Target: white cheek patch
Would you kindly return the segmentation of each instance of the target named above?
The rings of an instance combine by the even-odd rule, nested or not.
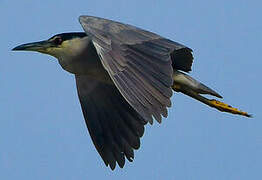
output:
[[[84,48],[85,48],[87,44],[87,40],[83,38],[82,39],[80,38],[77,38],[73,39],[64,41],[61,45],[61,46],[62,47],[57,50],[60,51],[60,55],[62,52],[62,54],[66,54],[68,56],[74,56],[82,52]]]

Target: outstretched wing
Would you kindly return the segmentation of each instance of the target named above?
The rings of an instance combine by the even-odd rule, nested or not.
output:
[[[146,123],[143,119],[126,101],[115,86],[112,84],[106,84],[91,77],[87,76],[76,76],[76,81],[78,93],[83,113],[89,133],[96,148],[106,165],[110,165],[112,171],[115,167],[117,162],[120,167],[123,167],[125,162],[125,156],[130,161],[132,161],[134,157],[133,149],[138,149],[140,145],[140,139],[144,132],[144,126]]]
[[[170,98],[172,95],[172,91],[171,87],[173,83],[172,77],[174,64],[171,56],[175,56],[174,51],[187,48],[180,44],[161,37],[159,35],[128,25],[100,18],[88,16],[81,16],[79,20],[85,31],[91,38],[94,45],[104,67],[107,71],[117,88],[126,100],[147,122],[153,123],[152,115],[158,122],[161,122],[162,114],[165,118],[167,115],[167,107],[171,106]],[[190,63],[185,63],[184,69],[190,69],[192,62],[192,58]]]

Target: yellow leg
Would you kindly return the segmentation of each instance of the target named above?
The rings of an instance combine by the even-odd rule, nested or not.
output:
[[[251,117],[251,115],[246,112],[241,111],[236,108],[233,107],[229,105],[224,103],[217,100],[211,99],[213,100],[209,100],[210,104],[210,105],[223,112],[229,112],[229,113],[242,115],[247,117]]]
[[[246,112],[241,111],[236,108],[233,107],[229,105],[214,99],[211,100],[204,97],[190,89],[182,87],[182,86],[178,84],[174,84],[172,88],[176,91],[178,92],[182,92],[182,93],[187,95],[209,106],[215,108],[219,110],[219,111],[226,112],[234,114],[236,114],[248,117],[252,117],[251,115]]]

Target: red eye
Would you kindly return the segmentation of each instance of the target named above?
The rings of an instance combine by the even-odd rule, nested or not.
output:
[[[57,37],[52,41],[57,45],[63,44],[62,43],[62,38],[61,37]]]

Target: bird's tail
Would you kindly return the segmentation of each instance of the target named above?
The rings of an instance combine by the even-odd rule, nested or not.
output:
[[[218,109],[219,111],[233,113],[231,114],[236,114],[248,117],[252,116],[246,112],[241,111],[236,108],[233,107],[220,101],[213,99],[209,99],[203,96],[200,95],[203,94],[207,94],[218,97],[218,98],[222,98],[223,97],[210,88],[199,82],[188,75],[178,71],[175,71],[173,75],[174,82],[172,87],[174,91],[181,92],[211,107]]]

